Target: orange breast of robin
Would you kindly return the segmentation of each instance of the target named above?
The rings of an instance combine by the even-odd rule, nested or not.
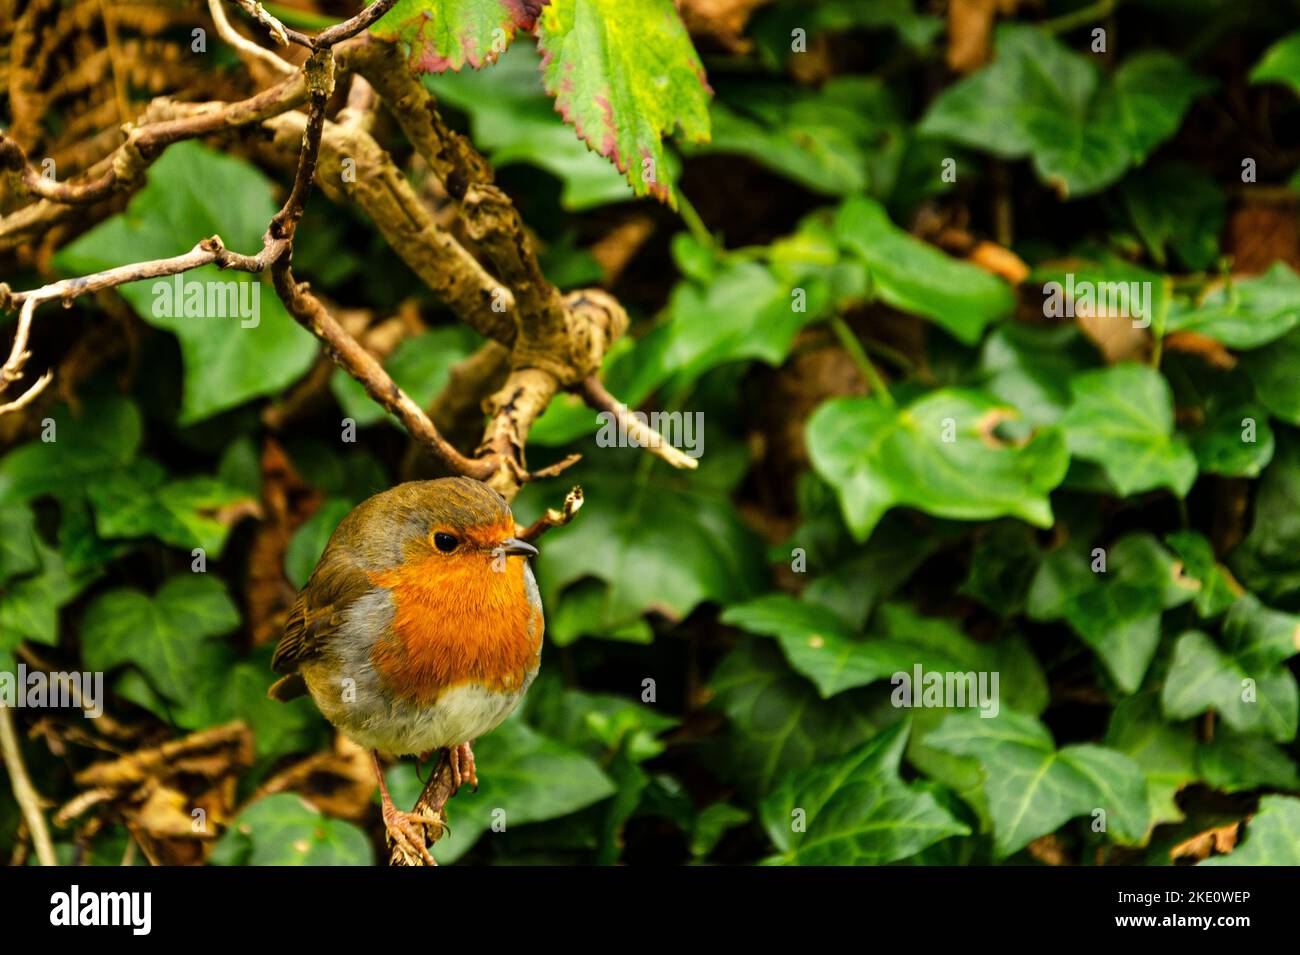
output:
[[[493,571],[491,560],[473,554],[459,560],[433,554],[427,559],[371,575],[371,582],[390,591],[396,607],[391,631],[377,638],[370,657],[392,691],[400,697],[426,705],[434,703],[444,690],[472,682],[503,693],[517,691],[529,673],[538,667],[541,640],[540,609],[531,605],[524,579],[524,561],[509,558],[503,571]]]

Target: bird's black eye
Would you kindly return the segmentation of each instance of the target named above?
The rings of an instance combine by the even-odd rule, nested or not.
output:
[[[450,534],[442,532],[437,532],[434,536],[434,543],[437,549],[444,553],[450,553],[454,551],[459,544],[459,540],[454,536]]]

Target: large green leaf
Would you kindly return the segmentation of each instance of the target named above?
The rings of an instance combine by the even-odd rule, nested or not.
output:
[[[1197,461],[1185,439],[1174,432],[1172,397],[1166,380],[1153,368],[1125,362],[1109,368],[1081,373],[1072,380],[1073,404],[1061,422],[1071,454],[1100,465],[1119,494],[1126,496],[1166,486],[1180,498],[1186,495],[1197,475]]]
[[[293,793],[280,793],[260,798],[243,810],[223,836],[214,850],[213,860],[216,864],[266,866],[321,866],[372,865],[374,861],[373,849],[367,835],[353,824],[324,816]]]
[[[925,784],[902,782],[897,772],[908,741],[908,725],[904,722],[891,727],[841,758],[789,773],[762,802],[761,815],[765,828],[787,864],[816,865],[882,865],[910,856],[947,837],[970,834],[969,828],[953,816]]]
[[[729,719],[732,731],[726,745],[718,752],[726,769],[741,788],[754,795],[770,792],[777,778],[788,772],[804,769],[845,752],[876,733],[886,721],[872,715],[873,699],[863,691],[845,692],[824,701],[807,681],[791,672],[778,650],[754,639],[739,645],[719,664],[710,682],[716,705]]]
[[[1179,636],[1161,695],[1164,714],[1171,719],[1187,719],[1213,708],[1230,727],[1240,732],[1263,735],[1278,742],[1288,742],[1296,737],[1299,703],[1296,680],[1287,669],[1280,667],[1248,670],[1239,659],[1224,651],[1205,633],[1193,630]]]
[[[185,368],[180,421],[191,424],[258,397],[277,393],[307,371],[318,351],[313,338],[290,317],[270,285],[259,277],[205,266],[180,276],[131,283],[118,288],[143,320],[178,336]],[[195,141],[172,145],[150,168],[148,185],[133,197],[125,212],[102,223],[59,251],[54,260],[61,270],[79,275],[149,259],[170,257],[185,253],[201,239],[218,234],[228,248],[251,254],[261,248],[262,236],[276,210],[270,181],[248,162],[221,154]],[[218,309],[213,292],[232,288],[245,304],[257,303],[255,316],[251,309],[224,316],[207,314],[208,310],[236,312],[233,308]],[[198,288],[205,299],[197,314],[186,314],[172,294],[179,281],[186,299]]]
[[[552,0],[542,11],[538,25],[538,45],[543,53],[543,82],[563,116],[590,147],[613,162],[626,175],[636,195],[654,195],[676,207],[662,137],[679,126],[687,140],[707,140],[710,130],[707,104],[709,89],[700,60],[671,0],[638,0],[634,4],[617,0]]]
[[[566,473],[565,479],[582,485],[587,496],[580,519],[548,533],[536,565],[544,601],[549,607],[563,588],[587,576],[607,582],[603,620],[609,626],[622,626],[650,609],[681,620],[703,601],[730,603],[752,595],[765,577],[760,543],[738,518],[725,493],[704,483],[703,477],[685,478],[656,463],[652,468],[633,470],[585,467]],[[599,451],[603,454],[636,454],[635,449]],[[517,515],[536,505],[515,506]],[[530,500],[542,504],[542,495],[529,495]]]
[[[85,488],[95,511],[97,532],[106,539],[152,536],[170,545],[187,550],[201,547],[209,557],[220,557],[233,519],[221,513],[233,514],[235,505],[253,503],[246,493],[207,476],[168,481],[163,467],[151,459],[140,458],[126,468],[102,474]]]
[[[914,507],[939,516],[968,521],[1011,515],[1038,526],[1050,526],[1053,517],[1047,494],[1064,478],[1068,464],[1064,438],[1057,428],[1040,429],[1023,442],[1001,438],[997,425],[1016,416],[1016,411],[977,391],[945,389],[928,394],[904,408],[889,407],[872,398],[833,399],[820,406],[809,421],[806,438],[813,467],[837,489],[848,526],[859,539],[865,539],[888,508],[901,505]]]
[[[504,52],[518,30],[529,31],[533,29],[540,4],[526,0],[399,0],[371,29],[372,34],[383,39],[399,41],[408,52],[412,67],[420,72],[458,71],[467,64],[476,69],[492,63]]]
[[[80,497],[97,478],[128,463],[135,457],[141,441],[143,428],[140,413],[133,402],[117,396],[98,396],[75,415],[67,406],[58,406],[49,416],[53,424],[50,440],[36,440],[20,445],[0,459],[0,504],[27,501],[44,495]]]
[[[1259,400],[1271,413],[1289,424],[1300,425],[1300,383],[1294,370],[1300,366],[1300,328],[1294,328],[1280,338],[1242,356],[1242,366],[1253,383]]]
[[[933,748],[978,759],[984,772],[984,791],[992,819],[997,854],[1006,857],[1077,816],[1091,816],[1095,823],[1102,819],[1115,840],[1129,845],[1143,840],[1151,821],[1144,773],[1134,760],[1112,749],[1088,744],[1071,745],[1057,750],[1049,730],[1032,717],[1007,710],[991,720],[963,713],[951,716],[925,740]]]
[[[1035,26],[1005,23],[996,30],[996,61],[943,91],[931,106],[920,126],[923,133],[942,137],[1007,158],[1031,157],[1038,176],[1065,196],[1077,197],[1101,190],[1119,178],[1131,166],[1140,164],[1152,149],[1175,132],[1192,101],[1211,86],[1174,57],[1161,51],[1144,52],[1126,59],[1112,77],[1103,79],[1096,65]]]
[[[927,317],[967,345],[976,342],[989,322],[1011,315],[1016,301],[1011,289],[1004,281],[973,265],[952,258],[894,225],[883,207],[872,199],[860,197],[847,200],[836,216],[835,231],[842,244],[866,263],[870,270],[873,290],[884,302],[903,311]]]
[[[1268,795],[1261,798],[1259,812],[1247,823],[1245,837],[1241,845],[1228,855],[1207,859],[1198,864],[1206,866],[1300,866],[1300,799],[1277,795]]]
[[[1158,695],[1153,692],[1143,692],[1119,701],[1112,713],[1104,742],[1106,746],[1130,757],[1140,766],[1146,779],[1153,824],[1181,821],[1185,816],[1176,803],[1176,796],[1183,788],[1198,778],[1197,742],[1188,725],[1176,726],[1164,721],[1160,709]]]
[[[204,644],[211,638],[226,634],[239,625],[239,614],[220,579],[206,574],[184,574],[168,579],[152,597],[134,589],[117,589],[99,595],[87,608],[81,625],[83,660],[91,670],[105,670],[131,663],[148,678],[153,688],[175,703],[192,704],[205,675],[198,659]]]

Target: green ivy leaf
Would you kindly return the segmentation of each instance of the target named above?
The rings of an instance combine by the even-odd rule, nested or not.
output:
[[[212,861],[216,864],[264,866],[334,866],[374,864],[373,848],[367,835],[355,825],[323,815],[294,793],[280,793],[260,798],[242,811],[215,847]]]
[[[289,316],[276,294],[262,278],[206,266],[180,276],[131,283],[118,289],[144,321],[178,336],[185,368],[180,423],[190,425],[258,397],[277,393],[305,373],[317,355],[315,339]],[[195,140],[172,145],[148,170],[148,185],[133,197],[125,212],[102,223],[59,251],[54,261],[65,273],[84,274],[144,260],[179,255],[207,236],[219,235],[228,248],[249,253],[261,248],[263,232],[276,211],[270,182],[248,162],[221,154]],[[177,301],[165,308],[172,295],[155,294],[155,288],[175,289],[178,279],[186,290],[199,286],[207,297],[214,289],[234,289],[241,301],[258,303],[256,316],[183,315]]]
[[[887,92],[877,79],[862,77],[835,77],[816,91],[793,89],[787,84],[766,84],[750,80],[739,86],[722,89],[710,109],[712,136],[708,144],[686,148],[687,154],[727,154],[744,156],[820,194],[848,196],[864,192],[868,184],[868,156],[882,132],[882,108]]]
[[[536,566],[545,605],[550,606],[561,589],[587,576],[607,582],[604,619],[606,626],[621,627],[650,609],[674,619],[682,619],[703,601],[734,602],[754,593],[765,576],[760,545],[750,530],[739,520],[724,490],[708,487],[703,480],[669,473],[665,465],[634,471],[587,467],[566,472],[566,481],[582,484],[587,496],[581,519],[549,532]],[[635,448],[620,453],[636,454]],[[526,505],[515,513],[527,512]]]
[[[1260,348],[1242,355],[1241,365],[1253,383],[1259,400],[1274,415],[1291,425],[1300,425],[1300,387],[1293,369],[1300,367],[1300,328],[1295,328],[1265,348]]]
[[[1239,732],[1262,735],[1279,742],[1288,742],[1296,737],[1299,704],[1295,678],[1285,668],[1249,671],[1237,658],[1222,650],[1203,632],[1190,630],[1178,638],[1160,698],[1166,718],[1177,720],[1192,718],[1212,707],[1228,725]]]
[[[62,498],[79,497],[100,477],[129,463],[136,456],[142,437],[142,420],[134,403],[119,396],[102,396],[86,404],[81,413],[75,416],[67,406],[59,406],[49,415],[53,423],[50,440],[32,441],[19,446],[0,459],[0,504],[21,503],[46,495]]]
[[[230,519],[222,516],[220,511],[251,500],[245,492],[224,485],[214,478],[198,477],[169,481],[162,466],[150,459],[141,458],[124,468],[103,474],[87,486],[86,491],[95,511],[96,528],[100,536],[108,539],[153,536],[167,544],[186,550],[201,548],[213,559],[220,556],[231,527]]]
[[[926,784],[902,782],[897,772],[908,741],[908,724],[902,721],[839,759],[789,773],[762,802],[761,815],[765,828],[787,864],[814,865],[882,865],[910,856],[949,836],[970,834],[970,829],[951,814]],[[796,813],[800,812],[806,829],[795,831]]]
[[[1005,440],[996,432],[999,423],[1016,417],[1016,412],[984,394],[967,390],[944,389],[928,394],[905,408],[889,407],[872,398],[833,399],[821,405],[809,421],[806,438],[813,467],[837,490],[848,526],[858,539],[866,539],[885,511],[894,506],[911,506],[941,517],[970,521],[1011,515],[1043,528],[1053,522],[1048,493],[1065,477],[1068,461],[1063,435],[1055,428],[1040,429],[1023,443]]]
[[[1185,163],[1170,162],[1140,170],[1125,178],[1120,187],[1120,195],[1129,218],[1155,263],[1162,269],[1168,266],[1170,252],[1189,270],[1198,271],[1211,268],[1219,254],[1218,236],[1223,227],[1226,203],[1223,193],[1212,177]]]
[[[805,769],[845,752],[877,733],[884,721],[877,721],[871,713],[871,698],[862,691],[841,694],[823,701],[807,681],[792,673],[777,650],[755,640],[741,643],[719,664],[710,682],[715,695],[715,705],[727,716],[733,730],[725,748],[719,752],[732,776],[747,793],[760,794],[771,791],[776,779],[785,773]]]
[[[1197,474],[1197,460],[1183,437],[1174,433],[1172,396],[1166,380],[1154,368],[1125,362],[1102,370],[1081,373],[1070,382],[1075,401],[1061,422],[1071,454],[1100,465],[1120,495],[1125,497],[1160,487],[1168,487],[1179,498],[1185,497]]]
[[[1103,80],[1095,63],[1074,52],[1036,26],[1006,23],[997,28],[995,62],[941,92],[919,126],[922,134],[939,136],[1007,158],[1030,157],[1039,178],[1068,198],[1098,192],[1119,178],[1129,167],[1140,164],[1153,149],[1175,132],[1192,101],[1212,86],[1171,55],[1160,51],[1145,52],[1127,59],[1111,78]]]
[[[1167,536],[1166,541],[1182,561],[1185,575],[1200,584],[1194,598],[1195,605],[1198,615],[1203,618],[1213,618],[1223,613],[1237,601],[1241,589],[1226,568],[1216,560],[1211,543],[1202,535],[1193,531],[1180,531]]]
[[[529,31],[533,29],[541,3],[531,0],[399,0],[370,30],[372,34],[382,39],[400,41],[408,54],[412,68],[421,73],[440,73],[447,70],[460,71],[466,64],[476,69],[494,63],[513,39],[516,30]]]
[[[1252,83],[1276,82],[1291,86],[1296,92],[1300,94],[1300,32],[1294,32],[1275,42],[1264,54],[1252,70],[1249,77]]]
[[[1052,832],[1070,819],[1104,810],[1109,833],[1120,843],[1135,844],[1143,839],[1151,823],[1146,780],[1137,762],[1114,750],[1089,744],[1073,745],[1057,749],[1048,730],[1035,718],[1007,710],[991,720],[972,714],[950,715],[941,726],[927,737],[927,746],[978,759],[984,771],[984,791],[993,823],[997,855],[1007,857],[1040,836]]]
[[[69,567],[60,551],[49,547],[37,536],[34,543],[39,565],[38,573],[6,583],[0,594],[0,650],[13,650],[21,637],[52,645],[58,642],[58,611],[74,599],[103,572],[99,568],[81,569]]]
[[[1209,786],[1231,793],[1265,787],[1288,790],[1300,790],[1300,774],[1290,756],[1280,747],[1259,737],[1235,733],[1226,727],[1219,726],[1211,742],[1200,746],[1197,761],[1198,774]]]
[[[1164,721],[1160,709],[1158,693],[1144,692],[1120,700],[1112,712],[1104,742],[1106,746],[1130,757],[1141,769],[1146,778],[1152,825],[1180,821],[1185,817],[1175,799],[1181,789],[1199,778],[1200,773],[1197,758],[1197,741],[1187,725],[1174,726]]]
[[[1215,339],[1230,348],[1242,350],[1257,349],[1283,336],[1300,322],[1300,278],[1286,263],[1276,262],[1262,275],[1234,279],[1229,283],[1218,283],[1205,293],[1196,304],[1173,304],[1166,319],[1166,333],[1181,331],[1197,332]]]
[[[965,344],[974,344],[991,321],[1011,315],[1016,301],[1010,287],[1000,279],[974,265],[954,259],[893,225],[882,205],[864,196],[847,200],[836,215],[835,232],[845,248],[861,258],[870,269],[873,291],[884,301],[899,310],[927,317]]]
[[[1215,857],[1201,861],[1200,866],[1300,866],[1300,799],[1275,795],[1261,797],[1259,812],[1246,823],[1246,833],[1242,844],[1228,855]]]
[[[538,45],[543,54],[543,84],[563,116],[592,149],[611,160],[627,178],[637,196],[650,194],[677,207],[661,137],[679,126],[687,140],[706,141],[710,131],[707,103],[709,89],[701,63],[671,0],[641,0],[633,4],[610,0],[553,0],[542,10],[538,26]]]
[[[38,569],[41,564],[37,548],[38,540],[35,529],[34,515],[25,504],[0,504],[0,585],[13,577],[23,575]]]
[[[220,579],[204,574],[185,574],[169,578],[153,597],[133,589],[116,589],[99,595],[86,609],[81,630],[84,663],[90,670],[107,670],[123,664],[134,664],[150,680],[154,688],[174,702],[185,704],[194,701],[204,675],[195,661],[207,639],[226,634],[239,625],[239,615]]]

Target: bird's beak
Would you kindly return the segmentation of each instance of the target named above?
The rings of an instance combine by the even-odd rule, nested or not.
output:
[[[504,554],[509,555],[537,556],[539,552],[537,548],[531,544],[519,538],[510,538],[503,542],[502,547]]]

